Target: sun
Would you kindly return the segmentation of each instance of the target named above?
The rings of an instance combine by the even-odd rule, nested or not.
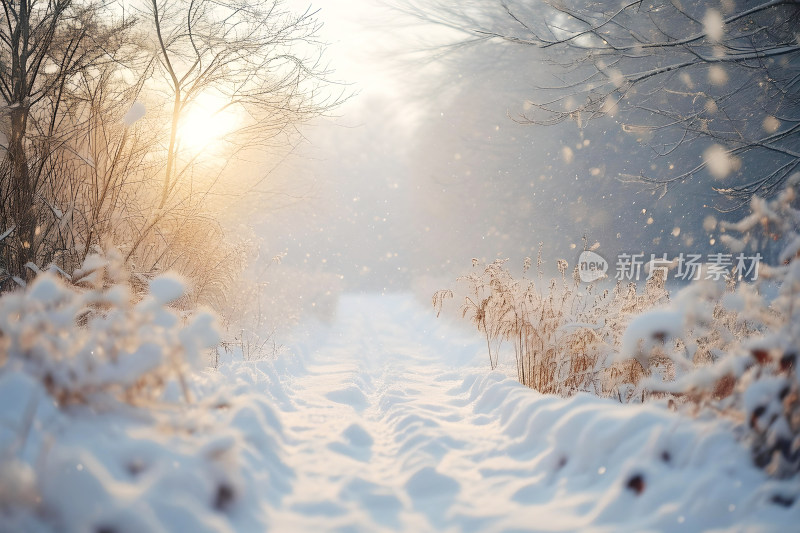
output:
[[[228,101],[220,96],[205,93],[198,96],[190,105],[186,111],[178,129],[178,138],[181,148],[194,156],[201,152],[217,153],[224,138],[237,129],[241,121],[232,107],[226,107]]]

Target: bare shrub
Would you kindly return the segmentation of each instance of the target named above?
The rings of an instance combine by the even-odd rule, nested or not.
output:
[[[507,260],[497,260],[487,266],[473,259],[473,272],[457,279],[467,285],[468,291],[462,306],[462,316],[467,317],[485,337],[491,369],[497,368],[501,343],[508,341],[513,346],[518,379],[522,383],[540,392],[567,395],[582,391],[609,396],[625,383],[634,384],[641,378],[642,370],[625,363],[613,364],[613,357],[630,316],[668,299],[663,272],[656,272],[647,282],[643,293],[639,294],[635,284],[626,285],[619,282],[610,290],[600,290],[593,283],[582,288],[576,270],[568,278],[566,261],[560,260],[557,264],[562,277],[542,283],[541,256],[537,262],[538,282],[527,277],[531,264],[530,258],[525,259],[522,279],[515,279],[506,267]],[[441,290],[434,293],[433,306],[441,311],[445,299],[453,296],[452,290]]]

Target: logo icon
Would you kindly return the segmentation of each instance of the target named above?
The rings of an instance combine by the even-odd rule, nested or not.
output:
[[[586,283],[590,283],[607,277],[608,265],[607,261],[601,256],[593,251],[585,250],[580,254],[578,262],[578,268],[580,280]]]

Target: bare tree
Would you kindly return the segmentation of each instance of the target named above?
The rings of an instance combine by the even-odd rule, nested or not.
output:
[[[103,1],[85,2],[69,0],[25,0],[21,1],[3,1],[0,13],[0,96],[4,105],[2,111],[3,158],[0,167],[0,222],[4,231],[2,240],[3,282],[13,277],[21,281],[32,276],[37,264],[52,259],[64,241],[56,235],[60,229],[52,217],[59,212],[52,192],[64,193],[64,184],[58,181],[66,176],[55,171],[66,163],[60,156],[83,120],[77,107],[80,98],[76,98],[76,80],[83,74],[113,62],[112,54],[118,52],[131,23],[114,15]]]
[[[280,0],[261,2],[195,0],[174,1],[151,0],[151,17],[157,40],[156,53],[172,105],[163,184],[159,207],[164,207],[182,175],[197,157],[197,153],[182,154],[179,130],[187,114],[203,94],[216,96],[216,108],[205,111],[210,115],[237,110],[242,120],[221,141],[234,140],[236,150],[268,145],[270,139],[330,109],[341,102],[341,95],[329,99],[321,98],[320,86],[326,84],[329,72],[321,60],[322,47],[316,36],[321,25],[311,10],[296,15],[285,8]]]
[[[112,246],[120,249],[136,282],[168,268],[180,270],[195,282],[196,290],[218,300],[242,249],[227,242],[208,202],[230,162],[243,155],[262,156],[269,147],[286,144],[297,126],[342,102],[342,92],[326,92],[328,70],[321,60],[324,45],[316,39],[320,24],[311,10],[295,15],[279,1],[140,0],[133,14],[114,1],[30,0],[21,2],[3,2],[4,18],[0,16],[0,91],[6,103],[0,129],[7,137],[0,190],[0,241],[4,271],[0,283],[24,283],[37,269],[53,264],[69,274],[95,248]],[[225,131],[206,136],[212,147],[187,142],[187,128],[213,129],[215,116],[226,113],[237,118]],[[209,152],[213,152],[215,164],[208,164]],[[127,115],[143,115],[137,123]]]
[[[151,188],[151,196],[139,200],[138,224],[129,227],[126,235],[117,237],[135,274],[145,278],[167,267],[181,271],[195,280],[195,287],[217,295],[230,274],[221,260],[239,261],[241,250],[227,241],[210,211],[210,199],[222,188],[227,196],[243,193],[247,189],[230,190],[231,163],[246,157],[260,160],[272,148],[292,143],[292,134],[299,125],[334,108],[344,100],[344,91],[329,91],[328,69],[322,61],[324,46],[316,37],[321,25],[313,11],[294,13],[279,0],[269,2],[192,0],[148,0],[140,12],[143,36],[150,36],[148,52],[154,60],[155,70],[144,85],[143,98],[148,104],[149,123],[160,122],[166,125],[163,137],[153,147],[159,166],[147,183],[160,183],[157,192]],[[207,136],[201,146],[187,141],[191,128],[215,128],[215,117],[226,115],[236,118],[223,130]],[[147,49],[147,37],[142,40]]]
[[[723,0],[719,2],[663,0],[649,2],[626,0],[622,4],[587,0],[530,2],[503,0],[465,3],[455,7],[446,2],[424,3],[411,0],[401,2],[399,8],[427,21],[461,30],[470,36],[460,43],[500,40],[514,46],[527,46],[546,50],[547,61],[557,67],[557,82],[536,88],[518,122],[533,124],[552,124],[572,120],[582,127],[601,117],[613,116],[626,132],[633,133],[653,148],[655,154],[676,160],[675,170],[666,177],[642,174],[626,178],[642,181],[666,193],[669,187],[707,172],[720,181],[714,188],[733,201],[726,207],[733,210],[755,194],[770,195],[800,166],[800,24],[800,3],[796,0]],[[691,162],[698,147],[704,152],[700,161]]]

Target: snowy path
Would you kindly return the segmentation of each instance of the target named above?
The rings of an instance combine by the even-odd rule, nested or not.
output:
[[[238,377],[240,394],[258,387],[272,396],[259,423],[272,426],[251,439],[256,443],[278,448],[277,452],[249,458],[253,477],[260,478],[261,506],[267,523],[277,531],[568,531],[591,528],[610,531],[646,529],[688,531],[760,525],[777,529],[800,522],[800,505],[788,508],[771,502],[775,495],[796,496],[797,486],[764,481],[763,474],[749,466],[746,454],[720,426],[685,420],[656,407],[625,407],[584,395],[568,400],[540,396],[498,373],[488,373],[484,366],[480,343],[442,325],[410,297],[353,297],[343,300],[334,326],[311,335],[308,342],[291,347],[298,356],[274,363],[235,364],[223,369],[223,374]]]
[[[460,523],[466,529],[481,526],[472,516],[475,501],[491,507],[481,486],[478,500],[472,498],[470,487],[480,484],[481,478],[475,470],[475,455],[490,454],[495,445],[486,425],[491,418],[465,418],[463,403],[452,391],[461,384],[460,375],[446,369],[437,350],[428,345],[422,325],[410,323],[404,300],[387,301],[388,305],[364,308],[363,302],[353,302],[342,309],[344,317],[332,333],[330,342],[315,354],[308,375],[290,382],[286,388],[298,409],[284,417],[290,444],[286,459],[297,476],[296,486],[317,488],[313,491],[296,491],[285,499],[288,512],[306,517],[308,529],[319,525],[348,524],[348,515],[358,515],[359,508],[367,511],[371,520],[384,527],[416,531],[442,528],[448,523]]]

